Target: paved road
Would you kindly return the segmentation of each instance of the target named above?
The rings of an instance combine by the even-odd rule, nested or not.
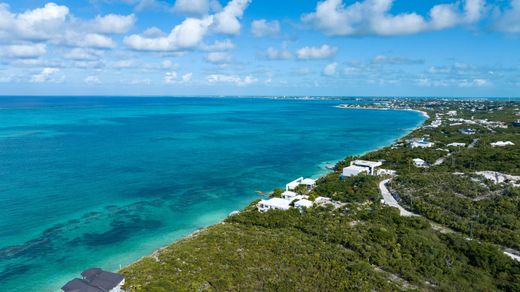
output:
[[[414,216],[418,216],[418,215],[408,211],[399,205],[399,204],[391,194],[388,189],[386,185],[390,180],[391,179],[386,179],[388,180],[383,180],[379,185],[380,192],[384,199],[384,204],[385,204],[392,207],[398,208],[401,216],[409,217]]]
[[[379,186],[380,192],[384,199],[384,204],[393,207],[398,208],[401,216],[407,217],[418,216],[422,216],[409,211],[400,206],[399,204],[391,194],[386,185],[392,179],[387,179],[380,182]],[[520,252],[507,248],[502,248],[504,254],[508,256],[514,260],[520,262],[520,256],[515,254],[520,254]],[[433,222],[430,222],[433,228],[439,231],[444,233],[449,232],[455,232],[448,228]],[[467,238],[470,240],[472,239]]]

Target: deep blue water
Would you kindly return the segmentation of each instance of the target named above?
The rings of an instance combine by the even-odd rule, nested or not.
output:
[[[348,155],[359,154],[389,144],[421,123],[425,119],[417,112],[339,109],[334,107],[339,101],[316,101],[226,98],[20,97],[0,97],[0,291],[56,291],[69,279],[77,276],[83,269],[94,266],[115,270],[191,232],[214,223],[259,197],[256,191],[268,191],[300,176],[316,176],[324,172],[323,165],[334,162]]]

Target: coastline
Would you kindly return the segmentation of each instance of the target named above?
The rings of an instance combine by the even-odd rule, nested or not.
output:
[[[119,272],[147,258],[157,259],[157,255],[163,250],[173,245],[183,241],[188,240],[195,237],[199,234],[207,230],[212,227],[217,225],[224,224],[224,221],[227,217],[217,222],[196,230],[166,245],[160,247],[154,250],[151,254],[143,256],[127,265],[122,267],[117,271]],[[424,123],[430,119],[430,117],[427,112],[415,109],[400,109],[388,108],[366,107],[348,107],[343,104],[340,104],[333,107],[344,109],[355,109],[378,110],[384,110],[407,111],[413,111],[421,114],[425,119],[425,120],[420,123],[412,129],[408,130],[404,135],[397,138],[393,141],[401,139],[424,125]],[[327,169],[323,169],[323,172],[319,172],[311,177],[316,177],[316,179],[321,179],[333,171]],[[367,151],[355,156],[362,156],[382,149],[391,145],[382,145],[373,149]],[[335,165],[342,160],[342,159],[336,161]]]

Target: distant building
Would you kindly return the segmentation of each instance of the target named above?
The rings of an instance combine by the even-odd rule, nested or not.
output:
[[[313,206],[313,202],[309,200],[305,199],[303,199],[294,203],[295,208],[299,209],[301,211],[305,209],[310,208]]]
[[[493,147],[499,147],[514,146],[515,144],[513,142],[509,141],[500,141],[491,143],[489,144]]]
[[[286,191],[295,190],[298,186],[303,185],[305,185],[309,191],[313,189],[316,184],[316,180],[313,179],[300,177],[300,178],[297,179],[287,184],[286,185]]]
[[[377,169],[376,174],[379,175],[387,175],[394,176],[398,173],[394,170],[384,169]]]
[[[281,198],[285,200],[289,200],[292,201],[296,196],[297,198],[298,194],[294,192],[290,191],[286,191],[281,194]]]
[[[520,127],[520,119],[516,120],[514,123],[513,121],[513,126],[518,127]]]
[[[70,281],[61,288],[62,291],[67,292],[121,292],[124,284],[125,280],[123,276],[119,274],[105,271],[99,268],[91,268],[81,273],[82,279],[76,278]]]
[[[454,111],[448,111],[447,114],[449,116],[453,116],[451,117],[457,116],[457,111],[453,110]]]
[[[462,134],[468,135],[472,135],[476,134],[476,130],[471,128],[462,128],[464,129],[459,129],[459,132]]]
[[[416,159],[413,159],[413,162],[415,166],[421,168],[425,168],[429,166],[427,162],[422,159],[418,158],[414,158]]]
[[[382,166],[382,162],[376,162],[361,160],[353,160],[355,161],[351,161],[350,166],[343,168],[342,177],[349,177],[356,176],[360,174],[365,173],[369,175],[376,175],[376,169],[381,166]]]
[[[286,210],[290,209],[290,205],[291,201],[289,200],[284,199],[280,198],[271,198],[273,199],[266,200],[262,200],[257,204],[257,208],[259,212],[266,212],[270,210]]]
[[[409,147],[413,149],[416,148],[430,148],[434,146],[434,143],[425,141],[420,141],[422,142],[413,142],[409,143]]]
[[[465,147],[466,145],[466,143],[463,143],[455,142],[453,143],[447,144],[448,147]]]

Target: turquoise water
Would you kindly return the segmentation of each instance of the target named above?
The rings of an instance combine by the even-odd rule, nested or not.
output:
[[[353,154],[359,154],[390,143],[425,120],[419,113],[408,111],[355,110],[334,108],[338,101],[310,101],[233,98],[216,98],[30,97],[1,97],[0,102],[0,291],[53,291],[88,267],[97,266],[113,271],[185,235],[223,219],[232,211],[239,209],[258,197],[257,191],[268,191],[300,176],[315,176],[324,172],[323,165]]]

